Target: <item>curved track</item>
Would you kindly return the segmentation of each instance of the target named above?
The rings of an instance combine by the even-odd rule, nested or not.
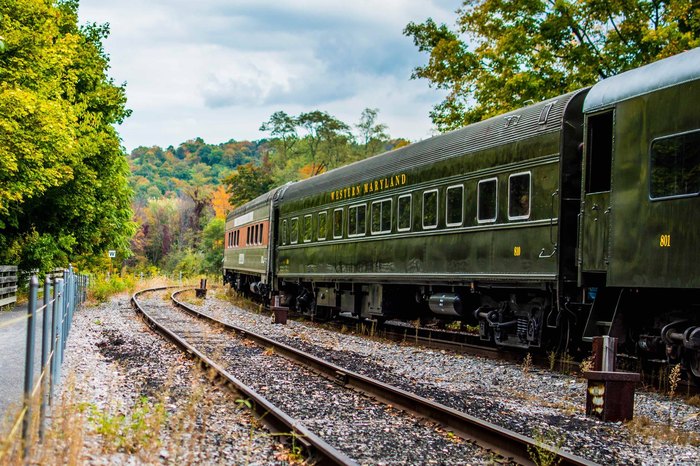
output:
[[[221,321],[194,309],[175,297],[182,291],[173,293],[172,299],[177,306],[194,316],[208,321],[268,348],[274,348],[275,353],[282,355],[336,381],[346,387],[355,389],[381,400],[439,423],[453,431],[462,437],[476,443],[483,448],[496,453],[500,456],[522,464],[533,464],[527,449],[542,448],[535,440],[468,415],[443,405],[340,367],[284,344]],[[555,452],[560,465],[589,465],[593,463],[583,458],[564,452]]]
[[[355,464],[355,462],[342,452],[336,449],[281,410],[252,388],[245,384],[183,338],[169,329],[165,322],[146,310],[137,297],[144,293],[166,290],[167,286],[139,291],[132,296],[132,303],[137,311],[145,318],[149,326],[192,356],[200,361],[205,366],[211,369],[244,397],[250,401],[251,407],[272,432],[278,432],[281,436],[288,437],[290,434],[299,441],[309,457],[317,460],[317,464],[336,464],[340,465]]]

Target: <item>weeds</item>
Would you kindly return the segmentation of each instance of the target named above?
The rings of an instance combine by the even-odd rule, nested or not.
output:
[[[134,292],[136,284],[134,279],[130,276],[121,277],[117,275],[112,275],[109,277],[91,279],[88,291],[88,299],[100,303],[105,302],[113,295],[126,292]]]
[[[88,419],[95,427],[95,432],[101,435],[104,441],[103,446],[106,452],[124,451],[129,453],[142,452],[147,452],[151,449],[160,447],[160,432],[166,421],[167,416],[163,403],[159,402],[155,403],[150,402],[147,397],[141,397],[128,413],[113,413],[107,410],[102,410],[94,405],[90,406]]]
[[[580,366],[580,371],[582,374],[586,372],[590,372],[593,368],[593,356],[589,356],[581,361]]]
[[[537,429],[533,431],[533,438],[535,441],[535,447],[527,446],[529,456],[537,466],[556,466],[560,461],[557,457],[560,450],[564,443],[565,439],[562,435],[553,430],[541,431]]]
[[[553,371],[555,366],[557,357],[557,353],[555,351],[551,351],[548,353],[549,371]]]
[[[672,399],[674,396],[680,380],[681,370],[681,364],[677,364],[672,367],[668,377],[669,387],[669,395]]]
[[[700,433],[677,430],[670,426],[659,423],[653,422],[646,416],[635,416],[632,420],[625,424],[631,434],[646,439],[654,439],[662,441],[671,442],[677,444],[685,444],[695,446],[700,446]]]
[[[523,373],[527,374],[531,371],[533,366],[533,362],[532,357],[530,353],[529,354],[528,352],[523,361],[523,363],[522,367]]]
[[[446,329],[455,331],[459,331],[461,328],[462,322],[460,321],[454,321],[447,323],[445,326]]]
[[[568,353],[564,352],[560,360],[560,371],[565,374],[570,374],[575,366],[575,359]]]
[[[414,328],[415,334],[415,344],[418,344],[418,332],[420,328],[421,321],[419,317],[418,319],[415,320],[410,322]]]

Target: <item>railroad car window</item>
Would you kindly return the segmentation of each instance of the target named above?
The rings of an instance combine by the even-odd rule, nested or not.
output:
[[[253,244],[258,244],[258,234],[260,229],[260,225],[258,224],[256,224],[253,229]]]
[[[246,238],[246,245],[252,244],[251,243],[251,227],[246,227],[246,233],[247,231]]]
[[[496,177],[491,179],[483,180],[479,181],[477,195],[477,219],[479,223],[496,222],[497,214],[497,181]]]
[[[682,196],[696,195],[700,193],[700,130],[662,138],[653,141],[651,145],[650,164],[651,162],[650,193],[652,199],[661,199]]]
[[[299,235],[298,226],[298,218],[292,218],[290,224],[290,243],[293,244],[297,244],[298,242],[298,233]]]
[[[423,193],[423,229],[429,229],[436,228],[438,223],[438,190],[432,190]]]
[[[310,215],[306,215],[304,216],[303,237],[303,241],[306,242],[310,242],[312,237],[312,216]]]
[[[408,231],[411,229],[412,207],[412,197],[409,193],[408,195],[403,195],[398,198],[397,215],[398,220],[397,231]]]
[[[463,219],[463,195],[464,189],[462,185],[451,186],[446,189],[446,226],[461,226]]]
[[[238,247],[240,243],[240,230],[236,230],[234,234],[234,247]]]
[[[359,205],[352,206],[348,208],[348,236],[360,236],[366,234],[366,205],[363,204]]]
[[[391,219],[391,199],[384,200],[373,202],[371,208],[371,233],[376,234],[387,233],[391,231],[392,224]]]
[[[333,217],[333,238],[337,239],[342,238],[343,234],[343,208],[334,210]]]
[[[282,221],[281,234],[281,241],[282,245],[286,245],[288,241],[288,223],[286,219]]]
[[[318,240],[325,240],[327,235],[327,212],[320,212],[318,215]]]
[[[262,244],[263,242],[263,238],[264,224],[261,223],[260,225],[259,232],[259,244]]]
[[[525,219],[530,216],[531,202],[531,174],[529,173],[522,173],[514,174],[509,177],[509,188],[508,211],[508,216],[509,220],[520,219]]]

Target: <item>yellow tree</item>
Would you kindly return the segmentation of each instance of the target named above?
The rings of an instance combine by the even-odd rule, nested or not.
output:
[[[233,208],[229,202],[229,195],[223,185],[219,185],[217,189],[213,193],[211,202],[215,213],[215,217],[221,219],[225,219],[227,215]]]

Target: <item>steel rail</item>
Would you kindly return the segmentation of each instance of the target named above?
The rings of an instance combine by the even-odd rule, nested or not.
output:
[[[591,466],[597,464],[586,459],[550,446],[510,430],[472,416],[436,402],[343,368],[285,344],[214,318],[198,311],[177,299],[176,295],[189,290],[179,290],[171,295],[172,301],[179,307],[194,316],[206,320],[251,340],[262,346],[273,347],[276,353],[301,364],[344,385],[371,395],[376,398],[433,420],[449,428],[465,439],[476,442],[480,446],[501,456],[523,465],[535,465],[529,454],[534,450],[547,450],[556,456],[555,463],[563,465],[584,465]]]
[[[212,369],[238,392],[244,397],[251,401],[251,408],[262,422],[268,426],[274,435],[284,438],[293,437],[299,442],[310,458],[314,458],[313,464],[330,465],[356,465],[357,463],[342,452],[334,448],[314,433],[309,430],[300,422],[285,413],[259,393],[236,378],[224,368],[199,351],[182,338],[171,331],[158,321],[145,310],[136,297],[142,293],[160,291],[174,287],[158,287],[137,291],[132,297],[131,301],[137,312],[143,316],[149,326],[167,339],[171,341],[191,356],[197,359],[205,366]]]

